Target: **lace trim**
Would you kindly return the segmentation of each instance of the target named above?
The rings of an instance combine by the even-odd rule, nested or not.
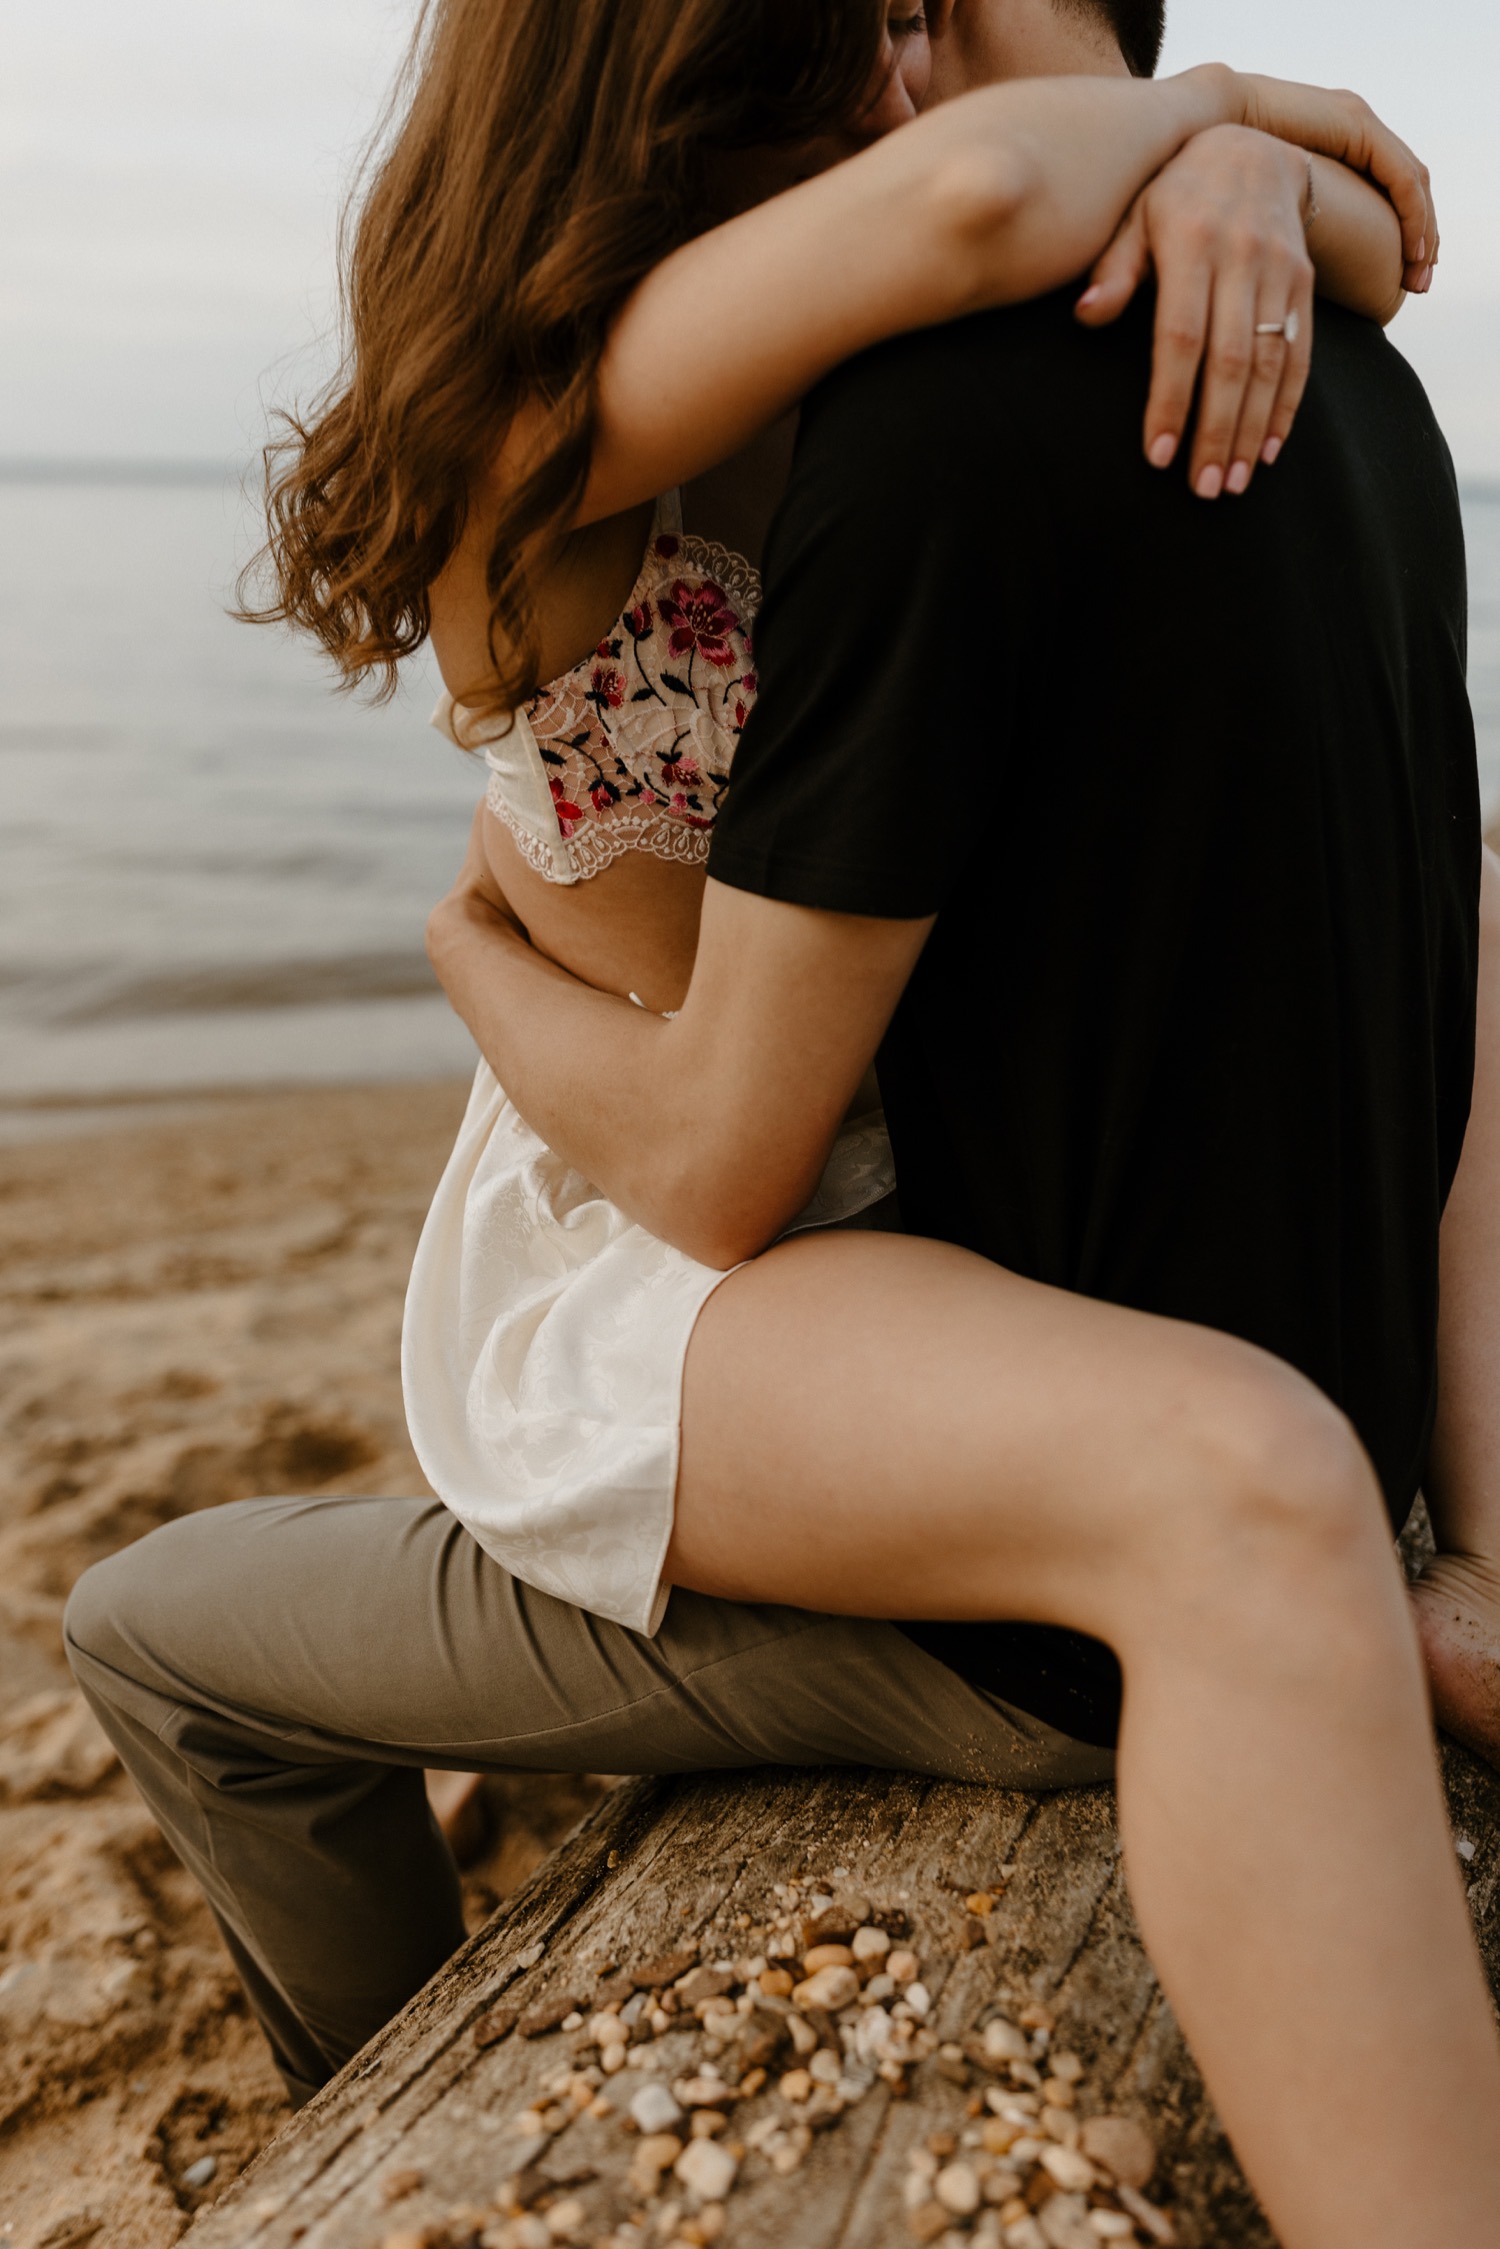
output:
[[[690,533],[682,533],[678,553],[671,558],[647,557],[657,570],[642,573],[642,585],[649,575],[680,575],[685,555],[691,568],[700,569],[719,584],[737,610],[747,633],[752,627],[764,596],[760,573],[744,556],[718,543]]]
[[[711,838],[708,831],[689,827],[668,813],[618,815],[607,823],[590,819],[578,827],[572,837],[558,839],[572,864],[575,879],[588,879],[633,850],[673,863],[697,867],[707,862]],[[527,864],[552,883],[557,881],[554,853],[548,843],[537,838],[518,822],[492,781],[486,803],[507,828]]]

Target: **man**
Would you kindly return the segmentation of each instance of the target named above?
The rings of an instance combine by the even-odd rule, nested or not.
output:
[[[1327,385],[1285,461],[1229,517],[1139,464],[1144,314],[1087,343],[1055,301],[891,346],[837,376],[810,405],[759,634],[763,694],[716,845],[704,925],[704,1005],[741,1026],[752,1067],[736,1086],[708,1086],[700,1052],[619,1009],[616,1104],[658,1152],[694,1118],[698,1211],[663,1213],[660,1229],[724,1263],[769,1241],[819,1167],[852,1059],[824,1037],[832,1020],[890,1029],[880,1056],[908,1224],[1067,1287],[1230,1329],[1276,1349],[1347,1405],[1403,1513],[1430,1416],[1436,1213],[1462,1138],[1472,1024],[1476,822],[1469,723],[1452,639],[1460,594],[1451,473],[1420,396],[1375,334],[1325,318]],[[1113,1660],[1090,1643],[939,1636],[680,1596],[650,1644],[507,1582],[451,1522],[443,1531],[444,1603],[434,1660],[419,1633],[346,1681],[342,1616],[383,1598],[379,1503],[343,1499],[343,1599],[316,1646],[285,1650],[316,1685],[317,1716],[263,1723],[250,1697],[202,1685],[225,1640],[281,1631],[298,1588],[277,1578],[289,1502],[250,1537],[257,1603],[245,1619],[200,1602],[199,1641],[145,1657],[118,1597],[151,1600],[140,1549],[90,1574],[69,1614],[73,1660],[142,1787],[210,1897],[293,2094],[304,2098],[430,1973],[463,1934],[451,1868],[420,1812],[424,1761],[642,1768],[632,1739],[651,1727],[648,1769],[827,1758],[938,1769],[981,1707],[965,1673],[1042,1721],[1021,1735],[1053,1782],[1108,1772]],[[1098,69],[1100,13],[1020,0],[961,19],[955,68]],[[1344,1179],[1343,1100],[1378,1108],[1365,1177]],[[1345,1191],[1392,1216],[1380,1238],[1349,1244],[1329,1214]],[[447,1696],[476,1643],[489,1650],[482,1708]],[[1407,674],[1428,696],[1422,762],[1408,757]],[[164,1534],[204,1572],[205,1528],[185,1523]],[[1007,1662],[1049,1690],[1006,1697]],[[1305,1073],[1303,1113],[1273,1096]]]

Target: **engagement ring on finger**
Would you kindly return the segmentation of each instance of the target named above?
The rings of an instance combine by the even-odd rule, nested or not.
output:
[[[1294,344],[1300,331],[1300,321],[1298,313],[1293,308],[1282,321],[1258,323],[1254,332],[1257,336],[1283,336],[1288,345]]]

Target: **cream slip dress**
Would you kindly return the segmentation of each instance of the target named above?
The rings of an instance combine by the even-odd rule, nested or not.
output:
[[[726,1276],[653,1237],[559,1157],[527,1126],[481,1060],[461,1129],[422,1231],[406,1298],[402,1358],[406,1410],[414,1449],[432,1488],[494,1560],[532,1586],[648,1636],[659,1628],[670,1589],[661,1577],[674,1516],[684,1359],[700,1307]],[[475,716],[443,695],[432,723],[463,748],[485,747],[489,803],[534,869],[557,884],[583,881],[629,849],[701,865],[756,688],[750,631],[759,602],[759,578],[744,558],[682,531],[678,494],[659,502],[641,571],[620,619],[593,654],[512,715]],[[813,1200],[787,1231],[860,1220],[893,1193],[894,1168],[882,1113],[851,1119],[836,1142]]]

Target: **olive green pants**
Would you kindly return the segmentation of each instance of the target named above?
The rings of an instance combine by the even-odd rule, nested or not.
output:
[[[1109,1778],[1112,1755],[1073,1741],[969,1686],[888,1624],[673,1593],[661,1631],[650,1640],[529,1588],[494,1563],[439,1503],[409,1499],[310,1497],[239,1502],[178,1520],[89,1570],[75,1589],[65,1618],[68,1653],[81,1686],[171,1844],[207,1896],[294,2100],[305,2100],[413,1995],[464,1938],[457,1870],[426,1805],[422,1768],[659,1773],[752,1766],[870,1766],[1042,1790]]]

